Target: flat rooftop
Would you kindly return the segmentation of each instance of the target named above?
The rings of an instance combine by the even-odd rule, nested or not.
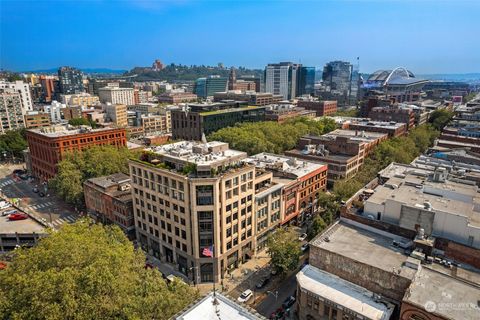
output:
[[[31,218],[25,219],[26,220],[10,221],[7,216],[0,216],[0,234],[16,234],[14,233],[23,234],[30,234],[34,233],[41,234],[46,233],[46,229],[42,225]]]
[[[307,290],[312,293],[351,310],[357,314],[369,319],[380,320],[388,320],[393,312],[394,306],[385,302],[380,302],[375,299],[373,292],[315,267],[307,264],[296,276],[299,286]]]
[[[391,241],[395,240],[406,243],[411,240],[385,232],[342,218],[339,222],[335,224],[320,236],[311,241],[310,245],[335,253],[388,272],[397,272],[401,276],[410,279],[414,278],[415,270],[403,265],[409,256],[404,255],[404,250],[393,246]],[[328,236],[329,241],[324,240]]]
[[[426,267],[422,267],[418,272],[415,278],[412,282],[404,297],[403,301],[419,306],[423,308],[427,306],[431,308],[430,313],[446,319],[480,319],[480,308],[478,304],[480,300],[480,286],[469,283],[430,269]]]
[[[175,143],[153,147],[145,149],[163,156],[165,160],[171,160],[175,161],[193,163],[199,166],[213,166],[221,164],[235,163],[248,156],[245,152],[229,149],[228,143],[214,141],[203,143],[204,142],[186,141],[181,141]]]
[[[374,141],[378,139],[382,139],[387,137],[389,136],[385,133],[373,132],[363,131],[353,130],[337,129],[335,130],[323,135],[324,136],[328,136],[337,137],[335,136],[347,137],[351,139],[352,140],[357,140],[361,141],[370,142]]]
[[[310,153],[305,154],[303,150],[292,149],[294,150],[288,150],[288,154],[293,156],[297,155],[301,156],[302,155],[311,157],[312,161],[321,162],[326,162],[328,163],[333,162],[337,163],[348,162],[353,161],[356,157],[357,159],[358,155],[349,155],[335,154],[331,153],[327,155],[309,154]]]
[[[181,320],[209,320],[213,319],[232,320],[254,320],[265,319],[265,318],[251,309],[237,303],[225,296],[219,293],[213,294],[213,292],[208,294],[189,307],[183,312],[172,317],[172,319]]]
[[[87,126],[83,127],[75,127],[67,125],[57,125],[53,126],[33,129],[26,130],[48,137],[57,137],[70,136],[79,134],[98,133],[114,130],[119,130],[119,128],[112,128],[112,127],[92,129],[92,128]]]
[[[309,174],[321,168],[327,164],[317,163],[313,162],[280,155],[265,153],[259,153],[261,154],[253,155],[243,161],[247,163],[253,164],[257,167],[275,170],[280,172],[289,173],[299,178]]]

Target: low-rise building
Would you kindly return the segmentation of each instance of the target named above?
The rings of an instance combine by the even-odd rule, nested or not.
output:
[[[317,116],[326,116],[331,115],[337,112],[337,101],[322,101],[311,99],[299,99],[297,103],[297,106],[308,110],[313,110],[316,112]]]
[[[316,117],[316,112],[312,110],[307,110],[303,108],[295,107],[294,105],[284,104],[279,104],[273,105],[268,106],[266,111],[265,120],[270,121],[280,122],[281,123],[286,121],[286,120],[298,117],[303,117],[312,118],[312,119]]]
[[[335,180],[353,177],[358,171],[363,164],[369,144],[366,142],[354,137],[342,136],[316,136],[308,135],[301,138],[298,143],[297,149],[285,152],[286,155],[303,159],[320,162],[328,164],[328,182],[332,184]]]
[[[66,153],[76,150],[81,150],[93,145],[113,145],[119,147],[126,147],[126,130],[122,128],[109,128],[93,129],[84,127],[80,128],[73,128],[60,125],[34,129],[30,129],[26,131],[26,138],[29,148],[32,170],[32,174],[43,181],[48,180],[56,176],[57,170],[57,165],[63,158]]]
[[[82,112],[83,110],[81,106],[74,106],[70,107],[67,107],[62,109],[64,119],[68,121],[69,120],[83,117]]]
[[[197,95],[192,93],[186,92],[168,92],[170,93],[165,93],[158,96],[158,102],[165,103],[175,104],[192,102],[196,102],[198,99]]]
[[[28,129],[33,128],[46,127],[50,126],[50,118],[49,114],[43,112],[35,111],[30,111],[24,116],[25,122],[25,127]]]
[[[0,253],[14,250],[17,246],[25,246],[29,247],[34,245],[43,237],[47,236],[47,231],[45,227],[35,220],[30,217],[24,220],[14,221],[10,221],[7,215],[0,215]]]
[[[389,137],[396,137],[405,135],[407,132],[407,125],[404,123],[391,122],[373,121],[367,118],[336,117],[333,117],[339,128],[353,130],[363,131],[368,132],[372,132],[387,133]]]
[[[365,148],[365,156],[367,156],[382,142],[388,140],[388,134],[384,133],[353,130],[336,129],[335,130],[323,135],[323,136],[328,137],[336,138],[337,137],[346,137],[352,140],[362,141],[366,143]]]
[[[65,104],[67,106],[75,106],[88,107],[92,106],[97,105],[100,103],[99,97],[97,96],[91,95],[87,93],[80,93],[76,94],[64,94],[60,95],[61,99],[61,103]]]
[[[317,209],[317,198],[320,191],[325,191],[327,183],[327,164],[302,160],[291,157],[266,153],[261,153],[250,157],[244,161],[253,165],[258,169],[263,169],[273,173],[273,182],[283,185],[282,196],[282,206],[280,224],[286,224],[292,222],[302,222]]]
[[[114,224],[120,227],[131,239],[135,238],[135,227],[133,213],[133,203],[130,184],[130,177],[122,173],[117,173],[112,175],[89,179],[84,182],[83,186],[86,208],[89,215],[93,217],[96,221],[106,224]]]
[[[182,108],[171,110],[171,118],[173,139],[201,140],[203,135],[207,135],[222,128],[235,125],[236,123],[247,122],[255,122],[265,120],[265,107],[249,106],[245,103],[232,101],[231,102],[219,103],[191,104]]]
[[[406,130],[411,130],[415,125],[415,115],[413,111],[409,108],[400,108],[396,106],[390,107],[376,107],[371,110],[368,116],[371,120],[376,121],[386,122],[405,123],[407,126]]]
[[[252,91],[247,91],[231,90],[224,92],[219,92],[215,93],[214,98],[214,102],[220,102],[230,100],[247,102],[250,105],[259,106],[263,106],[272,104],[277,103],[283,100],[283,95],[275,95],[271,93],[263,93]]]

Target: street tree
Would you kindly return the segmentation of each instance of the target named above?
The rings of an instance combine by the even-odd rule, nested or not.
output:
[[[324,221],[322,217],[317,215],[313,220],[311,225],[310,225],[307,233],[309,241],[310,240],[312,239],[324,230],[327,226],[326,222]]]
[[[294,269],[298,266],[299,259],[302,254],[296,234],[293,229],[287,229],[281,228],[270,234],[267,240],[267,251],[271,258],[271,263],[276,269],[278,271],[283,274]]]
[[[74,224],[65,226],[57,232],[53,232],[43,239],[33,248],[20,248],[15,251],[12,261],[5,270],[0,271],[0,313],[2,319],[23,320],[40,319],[168,319],[196,299],[198,292],[180,281],[175,281],[171,284],[166,283],[157,269],[145,269],[145,257],[143,253],[134,249],[132,244],[118,227],[95,224],[85,219]]]

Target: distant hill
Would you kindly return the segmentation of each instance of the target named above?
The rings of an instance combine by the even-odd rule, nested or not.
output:
[[[217,75],[225,77],[229,77],[230,69],[228,68],[223,68],[203,65],[199,66],[194,65],[190,66],[171,64],[159,71],[154,71],[148,67],[135,67],[124,75],[137,75],[136,80],[138,81],[163,80],[172,82],[175,81],[192,81],[198,78],[213,75]],[[263,70],[255,69],[247,69],[243,67],[236,68],[236,77],[248,76],[263,77]]]
[[[464,74],[430,74],[416,75],[416,77],[421,78],[432,80],[454,81],[472,83],[479,83],[480,81],[480,73],[466,73]]]
[[[88,74],[123,74],[128,71],[126,70],[112,69],[104,68],[79,68],[83,73]],[[49,69],[45,69],[35,70],[24,71],[21,73],[34,73],[53,74],[57,74],[58,70],[58,68],[53,68]]]

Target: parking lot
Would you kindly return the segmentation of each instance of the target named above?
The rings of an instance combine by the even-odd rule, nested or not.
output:
[[[23,165],[10,165],[0,164],[0,197],[14,204],[23,211],[41,220],[45,223],[53,228],[57,228],[64,224],[75,222],[80,216],[72,206],[68,205],[54,195],[50,190],[41,184],[23,174],[14,174],[14,170],[21,170]]]

